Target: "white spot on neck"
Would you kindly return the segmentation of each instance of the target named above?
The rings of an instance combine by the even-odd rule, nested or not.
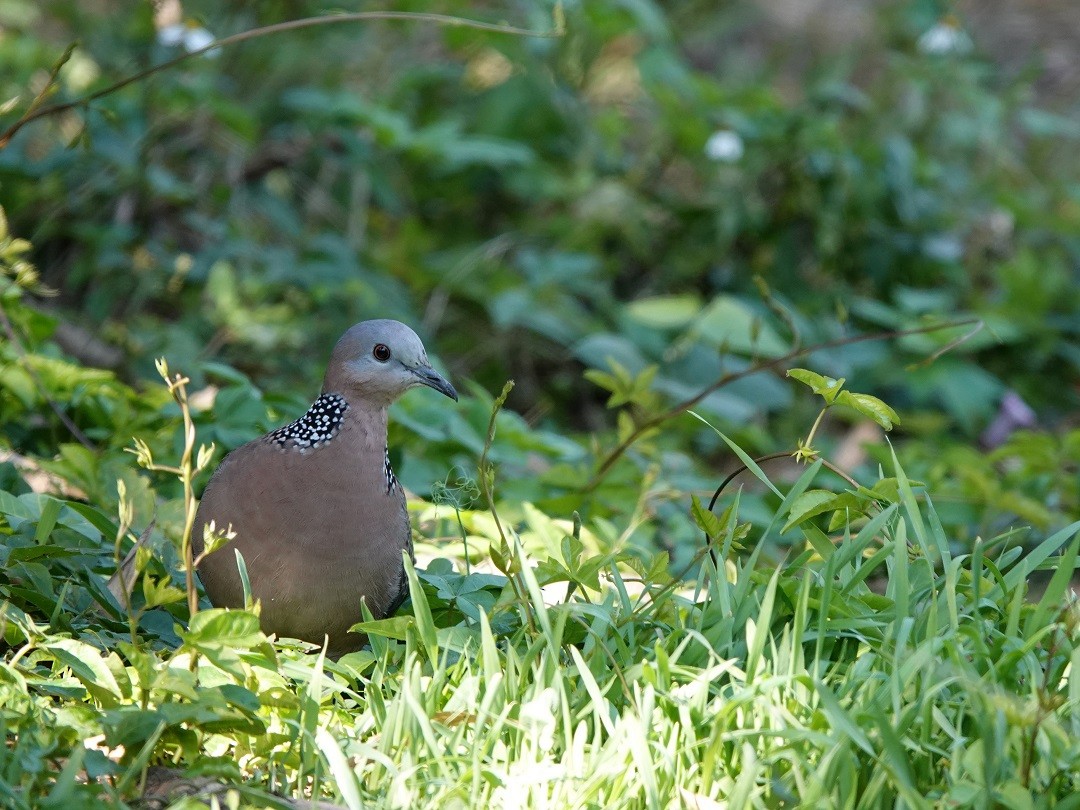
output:
[[[338,434],[349,406],[344,398],[336,394],[322,394],[299,419],[274,431],[267,435],[267,440],[283,449],[295,449],[303,452],[324,446]]]

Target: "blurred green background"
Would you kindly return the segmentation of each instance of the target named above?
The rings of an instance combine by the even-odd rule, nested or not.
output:
[[[332,342],[357,319],[393,316],[414,326],[468,398],[459,408],[417,393],[395,407],[391,442],[400,479],[419,494],[450,499],[475,472],[493,397],[508,378],[516,380],[493,447],[502,498],[625,528],[633,543],[687,558],[698,540],[686,513],[690,493],[706,497],[736,462],[718,435],[685,413],[665,421],[604,468],[619,438],[725,375],[817,343],[941,322],[979,319],[973,326],[815,351],[793,363],[838,378],[893,405],[903,421],[890,437],[910,475],[926,484],[956,545],[1015,526],[1057,527],[1080,513],[1080,161],[1080,21],[1069,4],[797,1],[717,2],[562,2],[563,37],[524,37],[416,22],[344,23],[262,37],[191,59],[88,104],[26,125],[0,153],[0,197],[12,235],[31,240],[42,286],[14,284],[12,259],[2,305],[12,325],[0,348],[0,430],[9,458],[1,468],[6,488],[24,492],[43,471],[102,505],[116,500],[115,478],[125,478],[144,522],[154,510],[154,491],[122,451],[137,434],[166,454],[175,448],[177,415],[158,385],[152,361],[163,355],[200,390],[199,439],[216,442],[219,454],[300,413],[315,395]],[[209,40],[286,20],[377,6],[286,2],[0,2],[0,129],[24,114],[69,43],[79,43],[44,103],[74,100]],[[821,406],[779,370],[756,373],[709,394],[695,409],[754,455],[795,448]],[[875,479],[889,448],[858,414],[835,411],[824,422],[817,444],[851,474]],[[379,4],[378,10],[434,12],[552,31],[554,4],[448,2]],[[770,494],[750,492],[743,516],[768,520]],[[97,450],[76,443],[48,400],[73,419]]]

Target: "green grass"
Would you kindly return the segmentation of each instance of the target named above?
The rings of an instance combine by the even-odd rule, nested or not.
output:
[[[239,801],[262,807],[270,795],[327,797],[349,807],[1033,807],[1074,805],[1080,784],[1080,684],[1073,675],[1079,613],[1067,592],[1077,556],[1079,522],[1045,539],[1026,554],[994,539],[978,543],[971,554],[954,555],[927,498],[916,495],[898,468],[898,498],[854,516],[829,539],[807,518],[805,551],[796,544],[784,562],[766,561],[771,536],[751,537],[752,554],[737,554],[737,502],[714,541],[723,576],[707,555],[684,581],[668,578],[663,558],[645,563],[534,509],[512,525],[510,580],[438,561],[414,573],[411,613],[368,625],[372,648],[331,663],[288,644],[268,644],[251,613],[202,610],[174,647],[163,609],[142,612],[134,644],[117,604],[104,614],[90,607],[95,569],[108,569],[112,551],[80,508],[36,495],[2,498],[8,524],[4,659],[0,667],[0,702],[8,745],[0,751],[0,804],[12,807],[75,807],[134,800],[147,764],[165,764],[243,786]],[[460,513],[475,558],[500,540],[488,513]],[[1029,575],[1043,569],[1056,572],[1038,602],[1026,597]],[[568,602],[564,584],[574,571],[582,572]],[[775,517],[779,526],[793,509],[787,498]],[[793,489],[809,486],[815,467]]]

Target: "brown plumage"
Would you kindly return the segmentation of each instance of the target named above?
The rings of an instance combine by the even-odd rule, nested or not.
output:
[[[407,595],[401,551],[413,552],[404,494],[391,471],[387,451],[387,407],[409,388],[425,384],[456,400],[454,388],[431,368],[419,338],[408,327],[393,320],[364,321],[347,331],[335,348],[326,372],[322,394],[302,418],[233,451],[224,459],[206,487],[192,531],[196,556],[203,550],[203,527],[213,521],[219,530],[231,526],[237,537],[202,561],[198,572],[213,605],[220,607],[243,607],[243,593],[233,548],[244,556],[253,597],[261,602],[261,624],[264,632],[321,643],[329,636],[328,652],[335,656],[360,647],[366,639],[347,628],[362,620],[361,597],[376,618],[391,614]]]

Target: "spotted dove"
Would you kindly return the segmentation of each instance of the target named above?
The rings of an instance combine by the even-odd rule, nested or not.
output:
[[[408,389],[424,384],[457,401],[455,388],[432,368],[420,339],[408,326],[392,320],[369,320],[351,327],[334,347],[320,395],[301,418],[227,454],[210,480],[198,510],[192,534],[196,557],[203,551],[204,526],[213,521],[218,530],[231,526],[236,538],[201,561],[198,572],[211,602],[218,607],[243,607],[243,591],[233,548],[243,555],[253,597],[261,602],[261,624],[264,632],[321,643],[328,637],[328,654],[337,656],[360,647],[366,639],[348,629],[362,619],[361,597],[377,619],[392,614],[409,593],[401,552],[413,550],[404,494],[390,466],[387,443],[387,407]]]

